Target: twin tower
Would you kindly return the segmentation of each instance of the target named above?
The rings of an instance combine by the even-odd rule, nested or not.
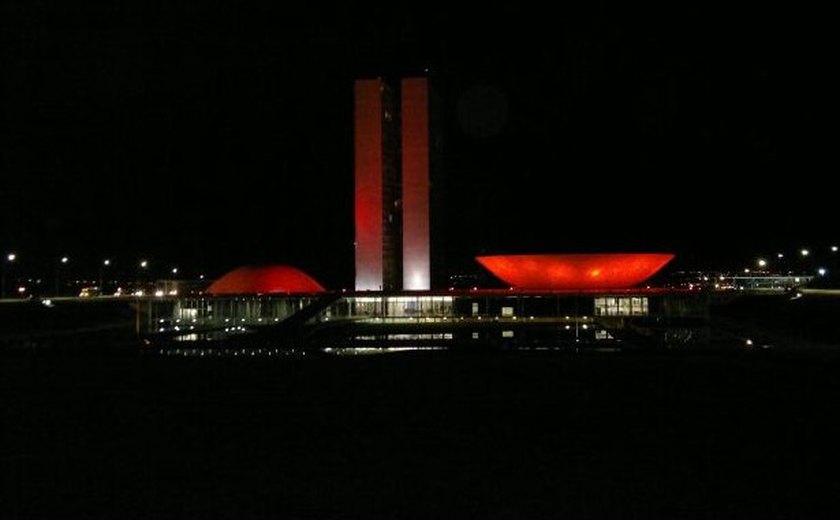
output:
[[[431,286],[432,251],[430,245],[430,171],[436,168],[436,161],[430,149],[430,96],[428,78],[418,77],[391,83],[380,78],[357,80],[354,86],[355,230],[355,289],[359,291],[429,290]]]

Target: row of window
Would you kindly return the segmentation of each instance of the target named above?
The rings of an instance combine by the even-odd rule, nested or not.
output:
[[[594,299],[594,312],[596,316],[643,316],[648,315],[648,297],[600,297]]]

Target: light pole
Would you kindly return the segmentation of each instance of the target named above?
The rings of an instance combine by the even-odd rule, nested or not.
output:
[[[105,295],[104,278],[104,272],[106,268],[110,266],[111,262],[110,259],[104,259],[100,267],[99,275],[99,284],[100,296]]]
[[[59,260],[56,265],[55,274],[55,296],[60,296],[60,271],[62,266],[67,265],[70,259],[66,256],[62,256]]]
[[[7,253],[5,260],[0,266],[0,298],[5,298],[6,270],[6,263],[10,264],[9,270],[11,268],[11,264],[15,262],[16,258],[16,253]]]
[[[149,264],[146,259],[142,259],[139,263],[139,271],[140,279],[139,284],[141,287],[141,291],[142,289],[145,293],[146,273]]]
[[[178,267],[173,267],[171,270],[171,275],[172,273],[171,279],[165,288],[167,294],[171,294],[173,291],[177,293],[178,289],[177,276],[179,271]]]
[[[803,274],[807,273],[811,270],[812,264],[809,260],[810,252],[809,248],[803,248],[799,251],[801,260],[800,270]]]

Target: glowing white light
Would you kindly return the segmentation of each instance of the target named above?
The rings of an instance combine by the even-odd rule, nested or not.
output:
[[[811,252],[807,249],[802,249],[800,252],[800,254],[804,257],[809,255],[810,253]]]
[[[831,246],[831,251],[834,252],[838,252],[838,246]]]
[[[9,253],[7,256],[7,260],[10,262],[12,262],[16,260],[16,254],[14,253]]]
[[[778,253],[777,256],[777,258],[781,259],[785,257],[784,256],[782,253]]]
[[[67,256],[65,256],[60,259],[60,260],[62,264],[64,264],[68,263],[69,259]]]
[[[418,271],[416,271],[410,275],[406,275],[404,278],[404,286],[406,290],[430,290],[430,283],[428,274]]]
[[[751,339],[747,339],[746,342],[745,342],[747,346],[751,346],[753,345],[753,341]]]
[[[154,294],[156,298],[157,297],[161,297],[164,295],[164,291],[162,290],[156,290]]]
[[[143,268],[147,268],[148,264],[148,261],[146,260],[141,260],[140,263],[140,267]]]
[[[177,274],[178,272],[178,268],[176,267],[171,270],[172,274]]]
[[[825,276],[827,274],[827,270],[824,268],[819,268],[818,270],[818,274],[821,276]]]
[[[22,286],[18,287],[17,291],[22,294],[22,293],[26,292],[26,288]]]
[[[757,263],[759,267],[765,267],[767,264],[766,260],[762,259],[758,259]]]
[[[105,266],[109,266],[111,262],[110,263],[110,259],[106,259],[103,261],[103,265]]]

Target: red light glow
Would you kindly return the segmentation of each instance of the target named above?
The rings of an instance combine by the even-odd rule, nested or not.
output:
[[[674,258],[674,254],[660,253],[628,253],[624,254],[566,254],[478,256],[476,260],[501,280],[518,289],[545,290],[603,290],[628,288],[639,284],[652,276]]]
[[[239,294],[314,293],[324,292],[325,288],[307,274],[300,270],[290,266],[278,265],[279,266],[255,267],[241,267],[229,272],[217,280],[207,289],[207,293],[214,296]]]
[[[382,185],[383,181],[382,128],[382,115],[381,80],[359,80],[355,82],[354,119],[355,201],[355,242],[356,290],[373,290],[382,289],[383,271],[383,216]]]

